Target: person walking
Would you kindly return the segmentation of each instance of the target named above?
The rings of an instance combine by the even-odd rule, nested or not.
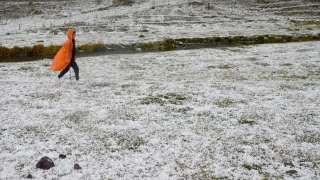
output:
[[[75,45],[75,39],[76,33],[74,29],[68,29],[67,33],[68,39],[66,40],[64,44],[55,56],[51,66],[51,70],[54,71],[61,71],[59,75],[58,76],[58,82],[69,70],[71,66],[74,70],[76,79],[77,82],[79,79],[79,69],[77,64],[75,60],[76,60],[76,55],[75,57],[76,52]]]

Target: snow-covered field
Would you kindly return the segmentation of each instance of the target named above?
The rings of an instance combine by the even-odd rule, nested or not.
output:
[[[320,179],[320,161],[320,77],[319,42],[276,44],[230,48],[192,50],[78,58],[77,62],[80,68],[80,83],[75,83],[73,73],[71,83],[69,72],[58,85],[54,80],[57,75],[49,70],[51,60],[47,59],[35,62],[15,63],[0,63],[1,98],[0,103],[0,179],[20,179],[29,174],[38,179],[217,179]],[[40,170],[35,167],[38,160],[45,155],[54,160],[55,166],[49,170]],[[72,166],[78,162],[83,170],[74,171]],[[67,154],[67,159],[58,159],[59,154]]]
[[[0,180],[22,179],[30,174],[36,179],[226,179],[320,179],[320,42],[315,42],[294,43],[178,51],[155,53],[141,53],[77,58],[80,69],[80,83],[75,83],[72,70],[72,81],[69,72],[58,85],[55,81],[57,74],[50,71],[51,59],[19,63],[0,63]],[[207,7],[209,1],[169,0],[138,0],[130,6],[117,6],[110,0],[80,1],[19,2],[2,1],[0,5],[0,46],[60,45],[66,40],[65,30],[70,27],[77,29],[77,46],[87,43],[128,44],[141,42],[160,41],[166,38],[186,38],[220,36],[276,34],[319,34],[319,1],[281,0],[255,1],[215,0]],[[54,161],[55,166],[49,170],[36,169],[36,162],[46,155]],[[83,170],[73,171],[74,163],[79,163]],[[67,159],[59,159],[59,154],[67,154]]]
[[[82,0],[72,1],[58,1],[40,2],[36,1],[31,4],[28,2],[15,2],[13,6],[11,2],[1,2],[0,9],[0,45],[8,47],[19,46],[32,46],[36,44],[52,45],[60,45],[65,41],[66,37],[65,33],[67,28],[71,27],[76,29],[78,34],[77,45],[88,43],[121,44],[130,44],[142,42],[148,42],[161,41],[166,38],[187,38],[221,36],[248,36],[268,34],[284,35],[307,34],[320,34],[320,28],[319,23],[320,5],[320,1],[282,0],[269,0],[265,1],[249,0],[243,0],[239,1],[233,0],[216,0],[212,1],[204,0],[135,0],[135,3],[130,6],[118,6],[111,0]],[[144,38],[139,38],[142,34]],[[210,3],[210,9],[207,8]]]

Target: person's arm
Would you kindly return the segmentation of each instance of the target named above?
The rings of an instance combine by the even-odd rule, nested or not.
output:
[[[66,43],[66,47],[67,51],[66,49],[67,52],[66,57],[66,61],[69,62],[71,61],[72,55],[72,48],[73,48],[71,43],[69,42],[71,41],[67,41]]]

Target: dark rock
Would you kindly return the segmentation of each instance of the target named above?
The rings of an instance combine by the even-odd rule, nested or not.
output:
[[[37,168],[43,169],[47,170],[53,167],[54,165],[53,161],[49,158],[46,156],[45,156],[41,158],[36,165]]]
[[[139,38],[144,38],[145,36],[144,35],[140,35]]]
[[[78,170],[82,169],[79,164],[74,164],[74,170]]]
[[[66,157],[66,155],[62,154],[60,154],[59,157],[61,159],[65,159]]]
[[[286,174],[291,175],[299,173],[295,170],[288,170],[290,171],[286,171]]]
[[[33,178],[31,174],[28,174],[26,177],[26,178],[31,179]]]

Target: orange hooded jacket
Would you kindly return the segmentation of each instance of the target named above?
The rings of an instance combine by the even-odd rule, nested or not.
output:
[[[76,31],[72,29],[69,29],[67,33],[68,37],[64,44],[58,52],[54,58],[54,59],[51,66],[51,70],[54,71],[60,71],[67,67],[69,64],[71,60],[72,56],[73,46],[72,41],[73,33]]]

